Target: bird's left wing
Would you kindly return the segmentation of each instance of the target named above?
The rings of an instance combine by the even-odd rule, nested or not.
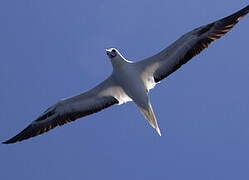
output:
[[[142,78],[145,83],[156,83],[160,81],[178,69],[184,64],[197,55],[203,50],[208,47],[209,44],[215,40],[220,38],[233,28],[239,21],[242,17],[249,13],[249,6],[248,6],[229,16],[209,24],[202,26],[191,31],[187,33],[180,38],[167,48],[155,55],[144,60],[137,62],[136,64],[141,73]]]
[[[8,144],[13,143],[20,141],[39,135],[48,131],[59,125],[60,126],[77,119],[100,111],[105,108],[107,108],[115,104],[121,104],[123,99],[128,97],[126,95],[121,87],[115,83],[115,82],[111,75],[110,77],[94,88],[86,92],[76,96],[59,101],[58,103],[49,108],[40,116],[21,132],[12,138],[2,143]]]

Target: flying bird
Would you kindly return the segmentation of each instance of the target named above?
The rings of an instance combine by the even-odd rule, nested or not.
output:
[[[120,105],[129,101],[133,101],[150,124],[157,132],[161,136],[159,126],[148,95],[149,91],[159,82],[174,72],[207,47],[215,40],[219,39],[234,27],[242,17],[249,13],[249,4],[248,6],[231,15],[206,25],[197,28],[185,34],[168,47],[157,54],[137,62],[133,62],[126,60],[117,49],[113,48],[106,49],[106,53],[110,60],[113,68],[112,74],[105,80],[94,88],[81,94],[62,100],[50,107],[20,133],[3,143],[6,144],[14,143],[20,141],[42,134],[54,128],[59,125],[60,126],[86,116],[100,111],[113,105]]]

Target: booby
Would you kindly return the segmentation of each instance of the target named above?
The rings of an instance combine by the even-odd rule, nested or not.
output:
[[[219,39],[234,27],[242,17],[249,13],[249,4],[248,6],[231,15],[206,25],[197,28],[185,34],[168,47],[157,54],[137,62],[132,62],[125,59],[117,49],[113,48],[106,49],[106,53],[110,60],[113,68],[112,74],[105,80],[94,88],[81,94],[62,100],[50,107],[22,131],[19,134],[2,143],[7,144],[14,143],[20,141],[39,135],[59,126],[97,112],[116,104],[120,105],[129,101],[133,101],[150,124],[157,132],[161,137],[161,132],[148,95],[149,91],[159,82],[174,72],[207,47],[215,40]]]

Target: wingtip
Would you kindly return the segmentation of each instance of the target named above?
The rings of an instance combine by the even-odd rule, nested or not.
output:
[[[18,136],[15,136],[7,140],[2,142],[2,144],[12,144],[17,142],[20,141],[17,137]]]
[[[11,141],[11,139],[7,140],[1,143],[4,144],[11,144],[15,142]]]
[[[11,144],[7,142],[9,141],[5,141],[1,143],[4,144]]]

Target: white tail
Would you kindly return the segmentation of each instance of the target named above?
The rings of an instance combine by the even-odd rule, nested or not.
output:
[[[155,129],[156,129],[156,130],[159,135],[160,136],[161,136],[161,132],[157,122],[157,119],[156,118],[152,107],[150,103],[148,107],[149,108],[143,109],[145,108],[140,108],[140,110],[148,121],[149,121],[150,125]]]

